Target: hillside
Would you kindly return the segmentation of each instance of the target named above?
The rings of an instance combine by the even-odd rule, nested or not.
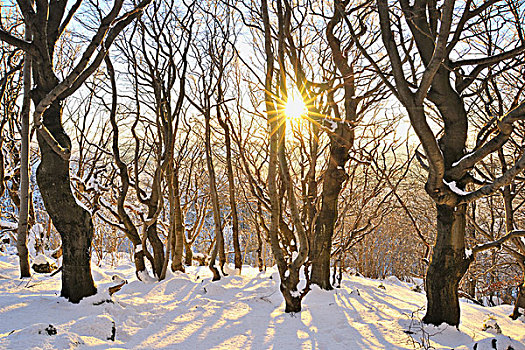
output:
[[[100,292],[75,306],[58,296],[60,289],[60,274],[53,276],[34,274],[31,280],[18,280],[17,259],[16,255],[1,255],[0,260],[0,349],[154,349],[158,348],[175,349],[416,349],[432,346],[437,349],[491,349],[495,339],[497,349],[525,349],[525,318],[513,322],[508,316],[513,308],[507,305],[489,308],[462,301],[462,323],[458,330],[450,327],[421,327],[419,320],[422,316],[425,303],[425,295],[413,290],[415,285],[402,282],[393,276],[382,281],[353,276],[345,276],[342,287],[330,292],[324,292],[314,287],[304,300],[302,313],[293,315],[284,313],[283,300],[278,288],[278,274],[272,270],[261,273],[252,267],[244,267],[242,276],[229,276],[216,283],[210,282],[211,273],[205,267],[190,267],[187,274],[170,274],[163,282],[145,283],[135,279],[131,263],[124,258],[116,268],[106,264],[99,267],[93,266],[93,274]],[[111,280],[115,274],[128,280],[128,284],[110,298],[107,289],[116,283]],[[503,332],[497,335],[481,329],[490,315]]]

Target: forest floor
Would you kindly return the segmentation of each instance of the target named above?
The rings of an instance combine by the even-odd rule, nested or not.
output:
[[[461,301],[462,320],[459,330],[445,325],[438,327],[422,326],[420,320],[424,314],[425,294],[413,290],[416,285],[402,282],[393,276],[382,281],[353,276],[344,276],[341,288],[326,292],[314,287],[303,301],[303,312],[293,315],[284,313],[284,301],[278,289],[278,274],[272,269],[261,273],[252,267],[244,267],[241,275],[230,275],[217,282],[211,282],[211,274],[206,267],[189,267],[186,274],[169,274],[163,282],[145,283],[137,280],[131,262],[127,259],[120,261],[117,267],[107,264],[93,267],[93,276],[98,286],[99,294],[82,300],[77,306],[60,297],[60,273],[52,277],[35,273],[31,279],[18,279],[18,257],[0,252],[0,349],[157,349],[381,349],[493,349],[494,340],[497,349],[525,350],[525,317],[512,322],[508,316],[512,310],[511,306],[484,307]],[[119,292],[109,297],[108,288],[116,284],[111,279],[115,274],[128,281]],[[502,334],[482,330],[485,323],[499,325]]]

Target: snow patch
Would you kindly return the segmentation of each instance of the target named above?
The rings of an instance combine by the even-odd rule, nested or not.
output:
[[[459,195],[467,195],[471,192],[467,192],[458,188],[457,185],[456,181],[453,181],[449,183],[444,180],[443,179],[443,183],[448,186],[451,191]]]
[[[41,254],[39,255],[38,255],[34,258],[33,263],[37,265],[43,265],[48,264],[50,265],[55,264],[53,260],[42,254]]]

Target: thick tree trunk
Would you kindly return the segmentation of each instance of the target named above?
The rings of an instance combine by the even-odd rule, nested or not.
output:
[[[454,326],[459,326],[460,314],[458,291],[459,282],[467,271],[472,258],[465,255],[465,245],[464,241],[466,218],[466,205],[462,204],[456,208],[444,205],[437,205],[437,238],[430,264],[427,273],[425,284],[427,299],[427,310],[423,321],[428,324],[438,325],[445,323]]]
[[[61,295],[70,301],[76,303],[85,297],[92,295],[97,292],[91,273],[90,265],[91,253],[91,244],[93,237],[93,226],[90,213],[78,204],[71,190],[69,172],[69,161],[65,160],[50,147],[39,133],[38,138],[41,154],[41,162],[37,171],[37,180],[46,209],[50,216],[56,229],[61,235],[63,251],[62,282],[62,288]],[[64,147],[71,148],[71,141],[64,131],[61,122],[62,107],[60,102],[56,101],[44,112],[43,123],[57,141]]]
[[[281,280],[280,289],[285,300],[285,313],[296,313],[301,311],[301,304],[302,298],[297,290],[297,286],[299,283],[299,270],[295,270],[290,272],[288,277]]]
[[[164,246],[162,242],[158,236],[157,229],[156,220],[152,225],[148,227],[147,232],[147,237],[153,249],[153,269],[154,275],[158,278],[161,274],[164,261]],[[152,216],[156,211],[156,207],[150,207],[148,214],[153,212]]]
[[[349,158],[349,151],[350,145],[338,140],[339,133],[331,137],[331,143],[330,162],[323,181],[322,202],[321,210],[315,226],[315,239],[313,245],[311,283],[318,285],[322,289],[329,290],[333,289],[330,283],[330,265],[333,233],[338,214],[337,208],[339,195],[343,185],[348,176],[345,171],[344,168]],[[343,135],[354,135],[349,129],[339,131]],[[340,128],[347,128],[347,125],[340,125]]]

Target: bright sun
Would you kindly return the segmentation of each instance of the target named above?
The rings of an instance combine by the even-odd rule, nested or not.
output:
[[[305,103],[300,94],[295,93],[291,93],[288,97],[288,99],[284,109],[285,114],[287,119],[292,120],[298,121],[299,120],[308,113],[308,110]]]

